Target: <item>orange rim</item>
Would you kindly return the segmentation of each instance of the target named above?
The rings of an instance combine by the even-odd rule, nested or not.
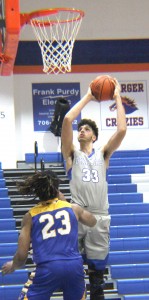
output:
[[[80,21],[84,16],[84,12],[81,10],[70,8],[50,8],[52,9],[47,9],[36,11],[34,11],[30,13],[21,14],[20,16],[21,20],[21,26],[25,25],[26,24],[31,24],[31,22],[36,26],[48,26],[56,24],[59,22],[60,23],[66,23]],[[78,16],[76,17],[71,18],[68,20],[64,19],[57,21],[58,20],[45,21],[41,21],[36,19],[39,17],[49,16],[52,15],[60,13],[58,12],[63,12],[78,13]]]

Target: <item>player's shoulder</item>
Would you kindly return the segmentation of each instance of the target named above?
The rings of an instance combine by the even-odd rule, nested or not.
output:
[[[71,208],[71,204],[65,200],[59,200],[55,203],[51,203],[51,204],[47,206],[42,205],[42,203],[40,203],[35,206],[29,210],[30,215],[33,217],[34,217],[42,213],[56,211],[54,210],[65,208]]]
[[[57,203],[57,208],[71,208],[72,207],[71,203],[64,200],[58,200]]]
[[[105,144],[104,146],[100,146],[95,148],[94,149],[95,154],[102,154],[103,156],[105,149]]]
[[[94,148],[96,152],[97,151],[103,152],[104,150],[105,145],[101,145],[103,146],[97,146]]]
[[[40,213],[41,213],[42,209],[43,206],[42,206],[41,202],[39,203],[30,209],[29,212],[32,217]]]

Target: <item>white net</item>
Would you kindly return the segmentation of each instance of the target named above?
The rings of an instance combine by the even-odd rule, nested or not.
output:
[[[47,16],[42,16],[35,18],[30,21],[31,24],[41,50],[42,57],[43,63],[43,72],[48,73],[46,74],[55,73],[55,74],[62,73],[71,72],[72,53],[74,45],[74,43],[82,21],[82,18],[84,14],[77,10],[69,9],[58,9],[55,13],[53,13]]]

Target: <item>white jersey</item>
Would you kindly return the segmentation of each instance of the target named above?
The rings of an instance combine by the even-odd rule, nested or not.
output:
[[[104,158],[102,153],[100,149],[96,150],[93,150],[92,154],[88,156],[83,152],[79,150],[74,150],[74,155],[72,169],[68,173],[70,180],[70,189],[72,197],[72,202],[76,203],[83,207],[92,212],[98,213],[102,215],[108,215],[108,210],[109,206],[108,201],[107,187],[106,174],[106,167]]]

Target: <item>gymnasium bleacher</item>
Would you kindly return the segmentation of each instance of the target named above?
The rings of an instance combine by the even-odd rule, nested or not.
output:
[[[149,149],[146,150],[116,151],[110,160],[110,165],[107,173],[109,198],[111,219],[110,238],[110,251],[108,263],[105,274],[105,298],[108,300],[112,299],[117,300],[149,300],[149,186],[148,182],[149,176]],[[0,267],[6,261],[12,258],[15,252],[17,245],[17,241],[21,224],[21,219],[26,212],[33,204],[31,199],[22,199],[17,190],[15,184],[16,180],[19,180],[22,176],[34,173],[33,160],[26,162],[24,168],[20,167],[14,170],[3,170],[0,164],[0,260]],[[16,300],[24,283],[27,281],[28,275],[34,268],[30,254],[25,267],[23,270],[18,270],[11,274],[4,276],[0,273],[0,300]],[[64,170],[63,164],[58,156],[57,162],[49,163],[47,161],[45,167],[56,171],[59,176],[63,181],[59,187],[69,201],[70,199],[70,193],[68,180]],[[51,299],[62,300],[61,291],[57,291]],[[86,274],[87,290],[88,288],[88,275]]]

